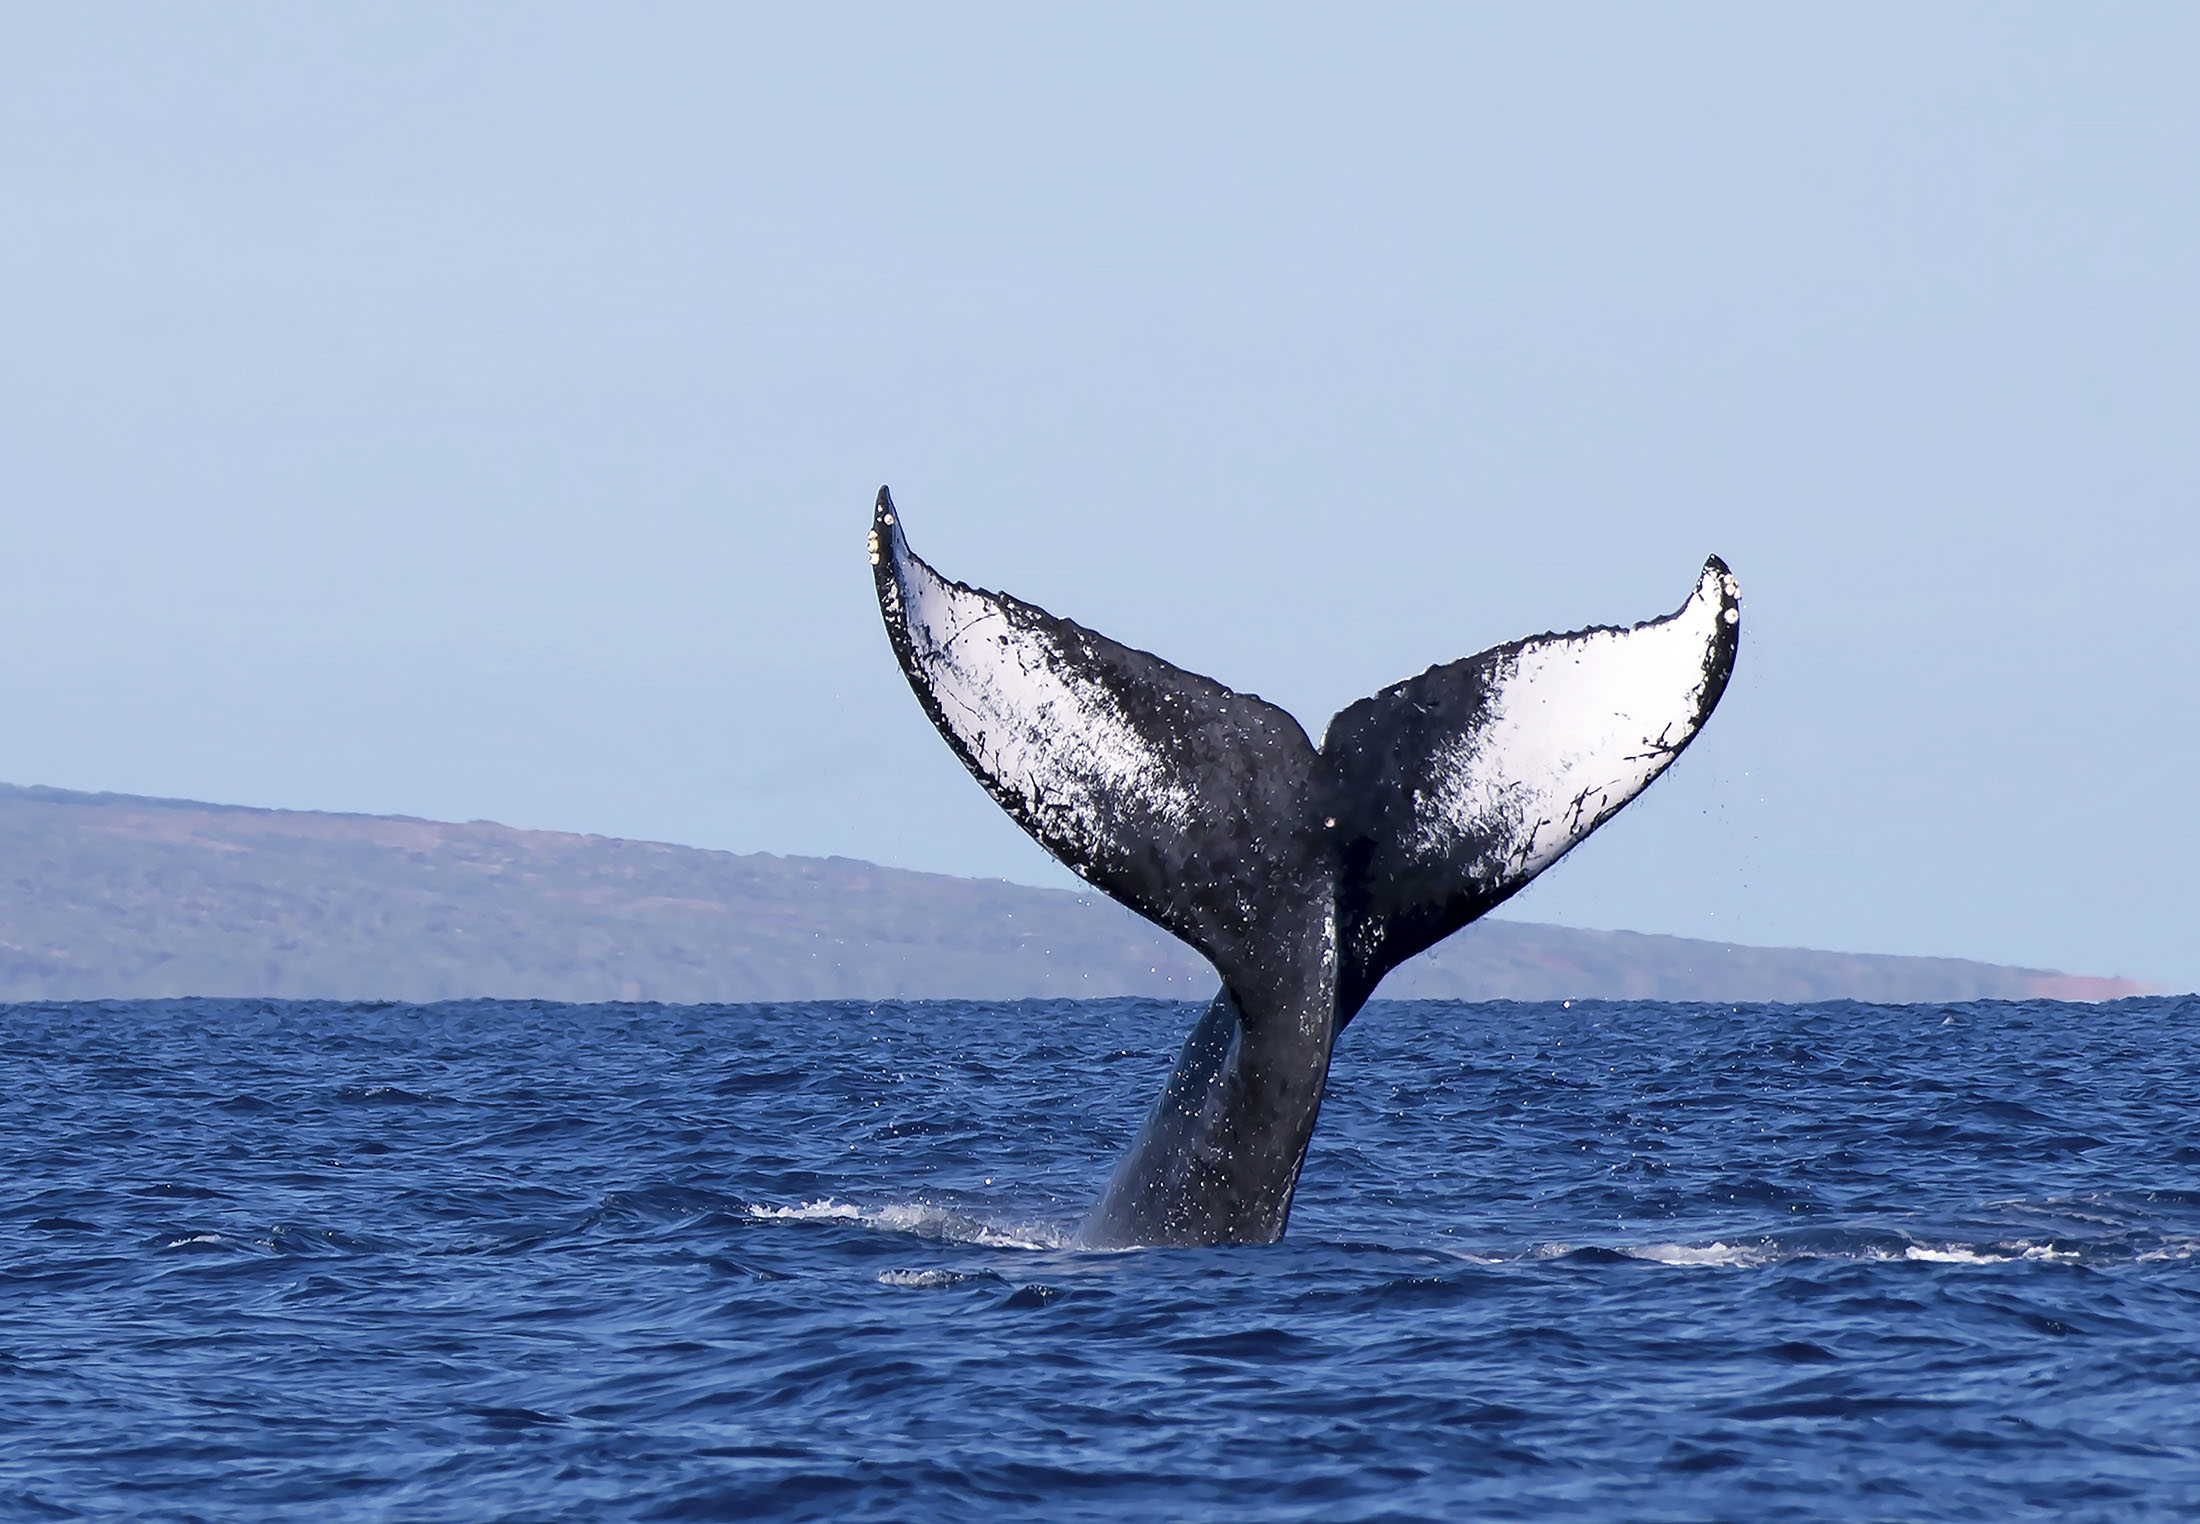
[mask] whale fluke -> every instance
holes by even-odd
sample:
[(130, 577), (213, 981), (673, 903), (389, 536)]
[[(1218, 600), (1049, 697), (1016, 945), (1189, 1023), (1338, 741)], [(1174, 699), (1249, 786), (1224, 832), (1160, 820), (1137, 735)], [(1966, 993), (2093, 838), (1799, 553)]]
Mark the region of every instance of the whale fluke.
[(1282, 1234), (1336, 1039), (1389, 970), (1498, 905), (1571, 849), (1662, 773), (1699, 730), (1727, 685), (1739, 642), (1738, 588), (1723, 562), (1711, 557), (1683, 606), (1660, 620), (1515, 641), (1400, 682), (1334, 716), (1318, 749), (1288, 712), (1016, 599), (944, 579), (912, 552), (888, 490), (879, 490), (869, 544), (877, 594), (893, 649), (926, 714), (979, 782), (1047, 850), (1098, 889), (1193, 945), (1216, 966), (1223, 989), (1192, 1034), (1160, 1101), (1078, 1233), (1087, 1244), (1270, 1242)]

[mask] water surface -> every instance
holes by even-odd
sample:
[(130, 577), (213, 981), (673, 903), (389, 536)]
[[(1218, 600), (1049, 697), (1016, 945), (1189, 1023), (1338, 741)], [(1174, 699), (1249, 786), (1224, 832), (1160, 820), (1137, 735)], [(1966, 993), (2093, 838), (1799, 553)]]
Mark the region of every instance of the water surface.
[(1273, 1248), (1083, 1253), (1064, 1239), (1154, 1095), (1197, 1008), (1149, 1001), (672, 1007), (477, 1002), (429, 1006), (200, 1001), (0, 1006), (0, 1517), (177, 1519), (1241, 1518), (1245, 1519), (2186, 1518), (2200, 1511), (2200, 1000), (1930, 1006), (1376, 1003), (1345, 1037), (1287, 1241)]

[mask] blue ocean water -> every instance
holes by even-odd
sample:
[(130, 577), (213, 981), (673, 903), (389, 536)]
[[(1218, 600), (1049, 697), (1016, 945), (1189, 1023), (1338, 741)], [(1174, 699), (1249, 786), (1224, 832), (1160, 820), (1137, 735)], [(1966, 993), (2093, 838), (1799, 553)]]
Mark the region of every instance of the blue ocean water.
[(205, 1001), (0, 1006), (0, 1515), (9, 1518), (619, 1519), (2170, 1519), (2200, 1512), (2200, 999), (1941, 1006), (1376, 1003), (1346, 1035), (1286, 1242), (1266, 1248), (1082, 1253), (1062, 1241), (1154, 1095), (1197, 1008), (1149, 1001), (656, 1007), (479, 1002), (430, 1006)]

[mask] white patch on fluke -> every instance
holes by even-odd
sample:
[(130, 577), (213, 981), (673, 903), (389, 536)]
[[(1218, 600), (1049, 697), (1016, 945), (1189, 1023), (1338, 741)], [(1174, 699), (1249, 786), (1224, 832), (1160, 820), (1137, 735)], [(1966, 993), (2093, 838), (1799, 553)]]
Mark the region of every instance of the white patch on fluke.
[(1078, 676), (1075, 660), (1054, 637), (1021, 621), (1013, 606), (943, 580), (903, 549), (896, 538), (893, 570), (914, 665), (939, 709), (944, 725), (965, 749), (988, 785), (1060, 855), (1087, 862), (1099, 857), (1115, 834), (1109, 824), (1131, 818), (1145, 840), (1184, 830), (1193, 824), (1195, 799), (1169, 758), (1140, 732), (1105, 685)]
[(1418, 857), (1443, 861), (1480, 851), (1470, 870), (1478, 878), (1526, 879), (1543, 870), (1635, 796), (1667, 767), (1700, 725), (1708, 676), (1731, 580), (1707, 567), (1689, 603), (1673, 616), (1625, 630), (1600, 630), (1530, 641), (1503, 662), (1493, 677), (1486, 720), (1436, 754), (1426, 786), (1416, 790), (1410, 850)]

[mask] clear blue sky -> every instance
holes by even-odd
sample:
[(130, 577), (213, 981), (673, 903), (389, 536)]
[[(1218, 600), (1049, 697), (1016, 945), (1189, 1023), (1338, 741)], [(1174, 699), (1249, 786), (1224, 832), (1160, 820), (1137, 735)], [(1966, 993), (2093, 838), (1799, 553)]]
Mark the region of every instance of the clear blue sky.
[(261, 804), (467, 818), (1062, 882), (932, 735), (888, 655), (862, 550), (872, 492), (892, 483), (918, 549), (955, 577), (1014, 592), (1292, 708), (1310, 725), (1389, 680), (1519, 634), (1664, 612), (1713, 550), (1736, 567), (1748, 606), (1742, 664), (1720, 714), (1672, 775), (1510, 908), (1518, 917), (1775, 943), (1955, 955), (2200, 984), (2196, 589), (2200, 591), (2200, 11), (2188, 6), (1353, 8), (550, 7), (8, 7), (0, 31), (0, 779)]

